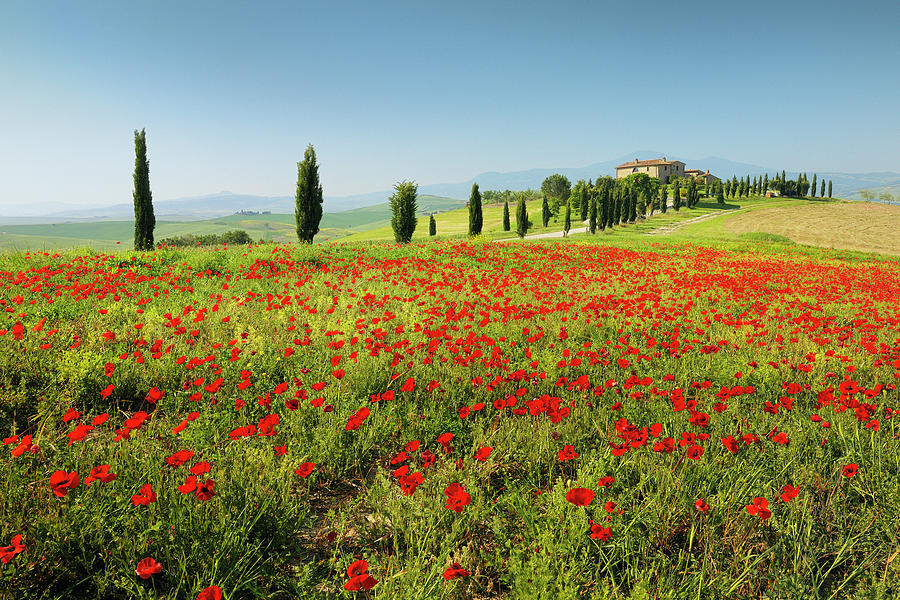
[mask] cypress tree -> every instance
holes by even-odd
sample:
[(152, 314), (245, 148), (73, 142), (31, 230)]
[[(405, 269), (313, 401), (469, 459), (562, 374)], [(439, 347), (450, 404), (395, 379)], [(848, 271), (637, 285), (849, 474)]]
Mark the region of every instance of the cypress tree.
[(725, 199), (721, 182), (717, 186), (717, 191), (716, 195), (717, 203), (721, 205), (725, 205)]
[(434, 236), (436, 235), (436, 222), (434, 216), (435, 215), (430, 215), (429, 220), (429, 236), (433, 237)]
[(628, 219), (629, 223), (633, 223), (636, 221), (637, 213), (637, 200), (638, 194), (636, 190), (630, 187), (627, 191), (629, 202), (629, 206)]
[(813, 179), (812, 179), (810, 196), (814, 198), (816, 197), (817, 185), (817, 174), (814, 173)]
[(689, 181), (687, 191), (687, 208), (693, 208), (698, 200), (697, 193), (697, 189), (696, 180), (692, 177)]
[(680, 211), (681, 205), (680, 187), (677, 179), (673, 186), (673, 207), (676, 212)]
[(766, 173), (764, 177), (763, 184), (762, 195), (766, 195), (764, 194), (768, 191), (769, 181), (768, 174)]
[(510, 231), (510, 220), (509, 205), (508, 199), (504, 201), (503, 218), (503, 231)]
[(482, 205), (482, 200), (478, 185), (477, 183), (473, 183), (472, 189), (469, 201), (469, 236), (475, 236), (480, 235), (482, 231), (483, 218)]
[(564, 217), (563, 235), (566, 237), (571, 229), (571, 206), (569, 202), (566, 202)]
[(828, 183), (828, 187), (827, 196), (828, 198), (832, 198), (832, 180), (829, 180)]
[(660, 210), (664, 215), (667, 211), (668, 199), (668, 185), (664, 183), (660, 187)]
[(153, 209), (149, 177), (149, 162), (147, 158), (147, 151), (145, 129), (140, 131), (134, 130), (135, 150), (135, 167), (133, 177), (134, 186), (133, 195), (135, 218), (135, 224), (134, 249), (140, 251), (149, 251), (154, 249), (154, 239), (155, 217)]
[(546, 194), (542, 194), (542, 225), (544, 228), (548, 227), (549, 222), (551, 214)]
[(529, 218), (525, 201), (525, 195), (524, 193), (519, 196), (516, 212), (517, 232), (520, 238), (524, 238), (527, 233), (529, 226)]
[(824, 177), (821, 181), (820, 191), (819, 196), (820, 197), (824, 198), (825, 196), (825, 182)]
[(609, 202), (608, 198), (609, 192), (609, 185), (605, 180), (601, 187), (594, 188), (592, 195), (592, 201), (594, 205), (594, 216), (597, 226), (601, 231), (606, 229), (609, 209)]
[(417, 184), (405, 180), (394, 185), (395, 192), (389, 199), (392, 212), (392, 218), (391, 223), (395, 239), (399, 243), (405, 244), (410, 242), (417, 224), (416, 216), (417, 202)]
[(590, 203), (589, 216), (589, 230), (591, 234), (594, 234), (596, 231), (598, 223), (598, 198), (592, 198)]
[(303, 161), (297, 163), (298, 169), (298, 175), (295, 199), (295, 216), (297, 237), (300, 242), (311, 244), (314, 237), (318, 232), (322, 214), (323, 191), (319, 179), (318, 166), (316, 162), (316, 155), (313, 147), (310, 143), (305, 151)]

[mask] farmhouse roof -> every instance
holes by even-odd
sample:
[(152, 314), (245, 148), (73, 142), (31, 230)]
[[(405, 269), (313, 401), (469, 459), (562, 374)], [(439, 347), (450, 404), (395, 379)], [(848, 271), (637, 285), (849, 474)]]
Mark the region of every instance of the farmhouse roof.
[(624, 168), (651, 166), (668, 165), (677, 163), (684, 164), (679, 161), (667, 161), (665, 157), (661, 159), (640, 160), (636, 159), (632, 161), (624, 163), (616, 167), (617, 169)]

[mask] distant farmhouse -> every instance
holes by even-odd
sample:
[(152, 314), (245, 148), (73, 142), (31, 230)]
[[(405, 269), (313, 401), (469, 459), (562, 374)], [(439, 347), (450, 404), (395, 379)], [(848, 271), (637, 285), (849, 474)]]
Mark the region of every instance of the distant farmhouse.
[(662, 183), (667, 183), (670, 177), (676, 177), (680, 178), (693, 177), (704, 183), (709, 183), (720, 179), (710, 174), (708, 169), (705, 173), (697, 169), (685, 170), (685, 163), (676, 160), (668, 161), (664, 156), (662, 159), (640, 160), (636, 159), (622, 164), (616, 167), (616, 179), (623, 179), (634, 173), (645, 173), (652, 177), (659, 178)]

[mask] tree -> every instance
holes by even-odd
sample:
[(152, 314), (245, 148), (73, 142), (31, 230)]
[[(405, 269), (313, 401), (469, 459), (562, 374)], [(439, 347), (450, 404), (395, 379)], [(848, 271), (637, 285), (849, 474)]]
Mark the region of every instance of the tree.
[(825, 188), (826, 184), (824, 178), (821, 181), (820, 191), (819, 196), (820, 197), (824, 198), (825, 196)]
[(817, 185), (817, 174), (814, 173), (813, 179), (811, 185), (811, 190), (810, 194), (812, 198), (816, 197)]
[(145, 129), (140, 131), (134, 130), (135, 150), (135, 167), (133, 177), (134, 186), (133, 195), (135, 218), (135, 224), (134, 249), (140, 251), (149, 251), (154, 249), (154, 239), (155, 217), (153, 208), (149, 177), (149, 162), (147, 156), (147, 151)]
[(399, 243), (409, 243), (417, 225), (416, 214), (417, 204), (417, 184), (405, 180), (394, 185), (395, 192), (389, 199), (392, 212), (391, 224), (395, 239)]
[(723, 191), (723, 186), (720, 181), (716, 187), (716, 195), (717, 203), (721, 205), (725, 205), (725, 199)]
[(571, 207), (570, 203), (566, 203), (565, 208), (563, 230), (563, 234), (565, 238), (567, 236), (571, 228)]
[(430, 215), (429, 220), (429, 236), (431, 236), (432, 237), (436, 235), (436, 222), (434, 216), (435, 215)]
[(482, 203), (482, 199), (477, 182), (473, 184), (468, 205), (469, 217), (469, 236), (476, 236), (481, 234), (483, 221)]
[(866, 201), (870, 201), (876, 197), (876, 193), (874, 191), (866, 189), (859, 190), (859, 193), (861, 198)]
[(311, 143), (305, 150), (303, 162), (298, 162), (298, 177), (295, 198), (295, 210), (296, 232), (300, 242), (311, 244), (315, 235), (319, 232), (319, 226), (322, 216), (323, 191), (319, 180), (318, 167), (316, 160), (316, 154)]
[(762, 195), (766, 195), (765, 194), (768, 190), (769, 184), (769, 180), (767, 172), (764, 177), (762, 191)]
[(693, 208), (699, 199), (696, 182), (695, 178), (691, 177), (688, 184), (686, 195), (687, 207), (689, 208)]
[(568, 201), (571, 191), (571, 182), (564, 176), (558, 173), (550, 176), (545, 179), (541, 186), (541, 191), (545, 196), (555, 198), (561, 202)]
[(542, 218), (542, 225), (544, 228), (548, 227), (549, 222), (551, 214), (548, 202), (548, 198), (545, 192), (542, 196), (542, 210), (541, 214)]
[(829, 180), (828, 183), (828, 189), (827, 194), (829, 198), (832, 198), (832, 180)]
[(664, 215), (667, 211), (668, 199), (668, 187), (665, 183), (660, 186), (660, 210)]
[(509, 204), (508, 200), (504, 200), (503, 219), (503, 231), (510, 231), (510, 221)]
[[(589, 230), (591, 234), (596, 233), (598, 222), (598, 204), (599, 198), (595, 197), (590, 200), (589, 215)], [(603, 227), (601, 224), (601, 230)]]
[(517, 232), (520, 238), (524, 238), (531, 224), (529, 218), (525, 201), (526, 196), (524, 193), (520, 193), (516, 210)]
[(679, 181), (676, 179), (673, 185), (673, 207), (676, 212), (680, 210), (682, 204), (681, 201), (681, 194), (680, 190)]

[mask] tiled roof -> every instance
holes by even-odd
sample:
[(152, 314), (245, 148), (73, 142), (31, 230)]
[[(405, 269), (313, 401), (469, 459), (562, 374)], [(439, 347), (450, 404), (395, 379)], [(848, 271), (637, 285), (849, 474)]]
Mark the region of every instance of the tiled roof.
[(664, 159), (636, 160), (624, 163), (615, 168), (617, 169), (624, 168), (651, 166), (670, 165), (675, 163), (684, 164), (679, 161), (668, 161)]

